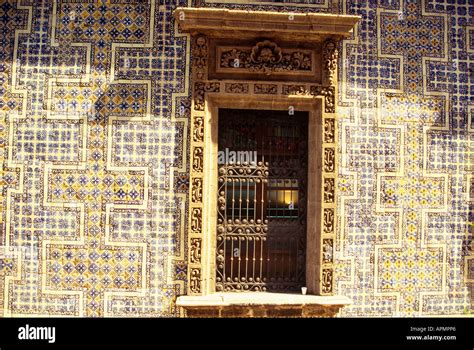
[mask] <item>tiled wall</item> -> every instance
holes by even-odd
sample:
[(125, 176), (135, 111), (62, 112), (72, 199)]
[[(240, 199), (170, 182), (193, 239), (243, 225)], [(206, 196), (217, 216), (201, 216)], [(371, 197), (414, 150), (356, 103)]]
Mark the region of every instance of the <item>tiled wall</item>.
[[(176, 316), (175, 297), (184, 293), (186, 280), (185, 226), (187, 215), (189, 115), (189, 41), (175, 30), (172, 12), (176, 6), (191, 6), (190, 1), (66, 1), (0, 0), (0, 160), (3, 164), (0, 197), (2, 209), (0, 239), (0, 310), (6, 316), (62, 315), (81, 316)], [(352, 298), (353, 304), (342, 312), (346, 316), (462, 314), (472, 308), (474, 277), (474, 255), (470, 222), (474, 221), (474, 3), (470, 0), (295, 1), (253, 1), (199, 0), (192, 5), (283, 11), (311, 11), (362, 15), (352, 38), (342, 43), (339, 74), (340, 158), (339, 207), (336, 253), (336, 293)]]

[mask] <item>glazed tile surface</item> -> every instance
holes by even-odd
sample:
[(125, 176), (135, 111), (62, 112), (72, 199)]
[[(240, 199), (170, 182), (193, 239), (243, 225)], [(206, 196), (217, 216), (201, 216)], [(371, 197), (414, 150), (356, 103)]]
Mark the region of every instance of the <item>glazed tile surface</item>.
[(186, 291), (187, 265), (185, 227), (188, 215), (189, 163), (190, 53), (188, 36), (178, 32), (172, 14), (175, 6), (205, 6), (278, 11), (307, 11), (361, 15), (352, 37), (342, 43), (339, 61), (339, 166), (338, 229), (334, 256), (336, 264), (335, 293), (349, 297), (354, 303), (343, 310), (342, 316), (405, 316), (462, 314), (474, 308), (474, 254), (472, 242), (474, 214), (474, 5), (470, 0), (420, 0), (338, 1), (332, 0), (256, 1), (198, 0), (152, 1), (0, 0), (0, 159), (2, 163), (0, 201), (0, 313), (4, 316), (124, 316), (135, 317), (178, 316), (175, 299)]

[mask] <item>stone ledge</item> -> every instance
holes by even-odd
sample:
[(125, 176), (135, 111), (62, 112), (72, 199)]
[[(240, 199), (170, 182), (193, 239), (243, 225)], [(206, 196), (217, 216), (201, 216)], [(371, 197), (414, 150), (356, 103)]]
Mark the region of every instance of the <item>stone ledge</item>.
[(190, 8), (178, 7), (174, 13), (176, 19), (182, 31), (189, 32), (198, 32), (221, 37), (235, 34), (237, 31), (240, 37), (248, 35), (255, 36), (263, 35), (261, 32), (277, 34), (281, 36), (287, 35), (294, 40), (321, 41), (329, 37), (347, 38), (351, 35), (351, 31), (360, 18), (359, 16), (312, 13), (288, 13), (265, 11), (252, 11), (206, 8)]
[(351, 300), (343, 296), (327, 296), (269, 293), (216, 293), (214, 294), (199, 296), (182, 296), (178, 298), (177, 305), (185, 310), (188, 317), (332, 317), (336, 316), (342, 307), (351, 304)]

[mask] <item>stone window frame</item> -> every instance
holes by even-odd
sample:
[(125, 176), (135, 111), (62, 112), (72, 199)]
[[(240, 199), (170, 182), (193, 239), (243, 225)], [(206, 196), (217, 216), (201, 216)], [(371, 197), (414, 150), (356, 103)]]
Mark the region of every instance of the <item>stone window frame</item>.
[[(334, 252), (337, 217), (337, 116), (336, 111), (338, 42), (349, 35), (359, 17), (321, 14), (290, 14), (271, 12), (200, 8), (176, 8), (175, 17), (181, 31), (191, 33), (191, 81), (192, 97), (190, 123), (190, 176), (188, 236), (188, 296), (207, 296), (215, 293), (216, 259), (217, 143), (218, 108), (288, 110), (291, 106), (297, 111), (307, 111), (309, 116), (309, 147), (320, 152), (309, 152), (308, 173), (309, 177), (308, 190), (306, 276), (308, 294), (327, 296), (333, 295)], [(318, 56), (321, 73), (308, 82), (308, 74), (304, 75), (298, 71), (300, 64), (284, 66), (281, 54), (291, 41), (293, 47), (307, 49), (311, 47)], [(227, 77), (220, 71), (219, 76), (215, 75), (222, 57), (218, 45), (224, 42), (227, 49), (233, 45), (237, 48), (245, 41), (253, 43), (243, 56), (250, 74), (241, 78), (232, 73), (232, 67), (226, 68), (230, 73)], [(271, 48), (271, 58), (278, 57), (273, 61), (261, 64), (259, 47)], [(315, 61), (310, 61), (312, 73)], [(269, 78), (277, 74), (278, 80)]]

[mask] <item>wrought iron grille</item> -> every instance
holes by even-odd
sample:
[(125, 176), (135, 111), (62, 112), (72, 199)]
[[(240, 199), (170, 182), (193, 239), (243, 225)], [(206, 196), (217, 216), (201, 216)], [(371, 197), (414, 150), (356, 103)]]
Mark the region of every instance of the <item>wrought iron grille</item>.
[(307, 129), (308, 113), (296, 112), (292, 116), (286, 111), (240, 110), (220, 109), (219, 113), (218, 162), (218, 203), (216, 259), (216, 291), (269, 291), (278, 292), (299, 290), (305, 283), (307, 168)]

